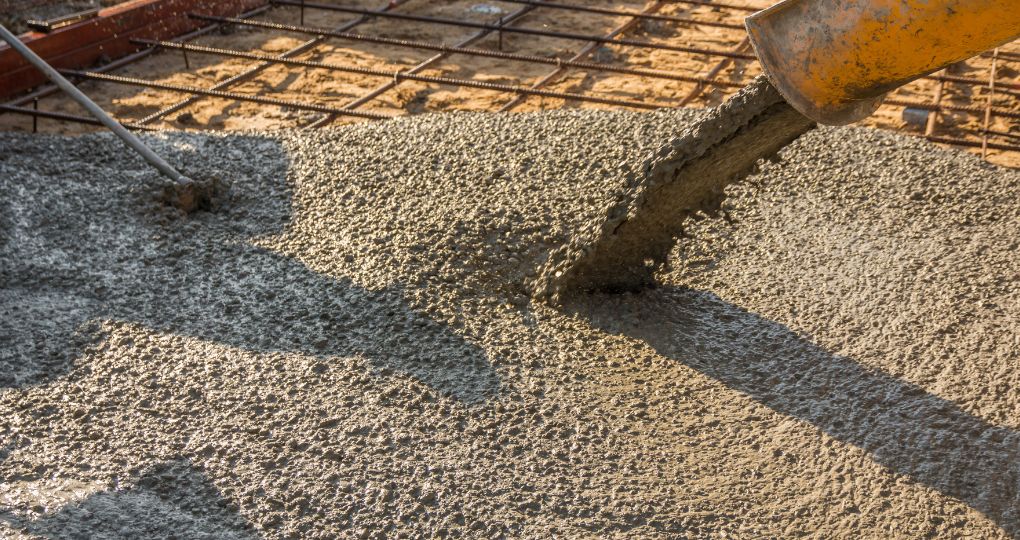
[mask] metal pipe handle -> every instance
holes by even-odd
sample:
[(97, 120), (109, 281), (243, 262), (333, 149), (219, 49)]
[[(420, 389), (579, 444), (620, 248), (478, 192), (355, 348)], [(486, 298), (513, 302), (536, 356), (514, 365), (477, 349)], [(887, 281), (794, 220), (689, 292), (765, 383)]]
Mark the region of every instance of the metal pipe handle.
[(100, 107), (44, 60), (27, 47), (21, 40), (2, 25), (0, 25), (0, 37), (8, 43), (11, 47), (45, 75), (50, 80), (73, 99), (82, 106), (100, 122), (111, 130), (132, 149), (167, 177), (179, 184), (190, 184), (191, 180), (180, 173), (143, 143), (139, 138), (129, 131), (104, 111)]

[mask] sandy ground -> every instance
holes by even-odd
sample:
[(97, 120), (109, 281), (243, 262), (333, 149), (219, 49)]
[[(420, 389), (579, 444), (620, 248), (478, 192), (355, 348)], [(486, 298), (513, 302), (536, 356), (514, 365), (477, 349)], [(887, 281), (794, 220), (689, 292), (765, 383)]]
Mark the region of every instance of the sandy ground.
[[(386, 78), (277, 66), (232, 89), (242, 93), (268, 95), (294, 101), (341, 107), (387, 82)], [(177, 129), (204, 130), (272, 129), (308, 125), (322, 114), (250, 103), (205, 98), (153, 125)], [(364, 106), (363, 110), (396, 115), (446, 111), (494, 111), (513, 98), (504, 93), (407, 81)], [(608, 73), (587, 73), (573, 70), (546, 88), (555, 90), (646, 101), (666, 107), (677, 107), (695, 88), (694, 84)], [(178, 52), (161, 54), (116, 72), (125, 75), (163, 82), (209, 87), (251, 67), (252, 61), (190, 54), (191, 70)], [(434, 53), (365, 43), (331, 40), (296, 58), (394, 71), (411, 68)], [(554, 69), (549, 66), (454, 55), (422, 73), (508, 84), (531, 84)], [(741, 30), (649, 21), (624, 34), (628, 39), (736, 51), (746, 35)], [(591, 58), (597, 61), (690, 74), (705, 74), (720, 62), (718, 57), (640, 48), (607, 46), (599, 48)], [(81, 88), (121, 119), (140, 119), (184, 98), (178, 93), (86, 81)], [(520, 19), (520, 26), (601, 36), (628, 18), (570, 12), (542, 8)], [(359, 33), (437, 42), (455, 43), (476, 33), (475, 29), (377, 18), (356, 28)], [(225, 35), (218, 34), (198, 39), (195, 43), (217, 47), (282, 54), (310, 37), (273, 31), (239, 29)], [(499, 15), (477, 10), (482, 4), (508, 14), (522, 7), (517, 4), (471, 0), (437, 1), (413, 0), (397, 9), (402, 12), (485, 22), (497, 21)], [(505, 51), (570, 58), (585, 42), (505, 33), (502, 44)], [(746, 12), (672, 3), (659, 13), (740, 24)], [(974, 139), (974, 130), (982, 129), (982, 115), (954, 112), (940, 115), (939, 135)], [(923, 129), (904, 122), (902, 107), (885, 107), (863, 124), (921, 135)], [(983, 106), (987, 100), (987, 88), (948, 83), (945, 87), (945, 103)], [(307, 9), (305, 25), (332, 29), (354, 19), (355, 15)], [(530, 98), (513, 110), (526, 111), (564, 108), (607, 108), (599, 104), (565, 102), (550, 98)], [(725, 68), (719, 77), (735, 82), (747, 82), (760, 71), (756, 61), (737, 60)], [(919, 80), (896, 92), (897, 98), (930, 102), (937, 83)], [(953, 74), (983, 79), (988, 77), (989, 59), (975, 58), (953, 68)], [(688, 104), (694, 108), (721, 104), (733, 89), (709, 89)], [(42, 120), (43, 131), (75, 134), (96, 128)], [(298, 25), (298, 9), (277, 8), (261, 19)], [(77, 105), (59, 96), (44, 100), (41, 108), (83, 114)], [(30, 118), (0, 115), (0, 129), (31, 130)], [(1020, 152), (989, 152), (990, 161), (1013, 167), (1020, 167)], [(593, 5), (641, 11), (647, 3), (637, 0), (611, 0)], [(998, 92), (994, 105), (1020, 112), (1020, 97)], [(1018, 63), (999, 61), (998, 78), (1017, 81)], [(1016, 121), (997, 117), (989, 128), (1019, 135)], [(499, 40), (493, 35), (474, 44), (479, 47), (496, 49)], [(731, 0), (740, 5), (763, 7), (767, 2)], [(372, 7), (363, 2), (336, 2), (345, 6)], [(1011, 44), (1002, 50), (1020, 53), (1020, 44)], [(364, 121), (348, 116), (337, 123)], [(992, 139), (1016, 143), (1016, 139)]]
[(584, 110), (514, 115), (430, 115), (315, 132), (154, 135), (146, 140), (194, 176), (218, 176), (233, 186), (219, 211), (180, 217), (155, 201), (162, 181), (105, 134), (77, 138), (0, 134), (0, 537), (410, 538), (434, 536), (569, 538), (955, 537), (1006, 538), (1020, 535), (1020, 372), (1016, 371), (1020, 312), (1018, 173), (914, 139), (862, 128), (814, 130), (783, 151), (782, 160), (729, 191), (727, 218), (693, 222), (656, 288), (639, 294), (579, 296), (557, 309), (525, 299), (522, 284), (557, 246), (612, 201), (625, 173), (693, 114), (684, 110), (644, 114)]

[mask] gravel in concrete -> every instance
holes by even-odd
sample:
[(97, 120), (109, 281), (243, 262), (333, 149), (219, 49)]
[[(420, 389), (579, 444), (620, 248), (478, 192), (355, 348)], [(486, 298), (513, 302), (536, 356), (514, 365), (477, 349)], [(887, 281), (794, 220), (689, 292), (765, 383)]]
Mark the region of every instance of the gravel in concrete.
[(693, 112), (643, 114), (565, 111), (545, 114), (424, 116), (320, 132), (204, 136), (171, 132), (146, 139), (190, 175), (225, 178), (232, 186), (220, 211), (182, 217), (154, 202), (163, 181), (107, 135), (59, 138), (0, 135), (0, 536), (76, 538), (544, 537), (1010, 537), (1020, 534), (1020, 373), (1018, 366), (1020, 175), (917, 141), (867, 129), (818, 129), (781, 152), (782, 161), (730, 189), (725, 218), (691, 223), (657, 289), (635, 294), (577, 296), (559, 309), (528, 300), (524, 283), (571, 237), (614, 203), (632, 166), (695, 119)]
[(567, 244), (554, 251), (535, 277), (525, 281), (533, 298), (557, 304), (574, 293), (606, 292), (615, 293), (636, 291), (654, 285), (654, 274), (664, 270), (672, 247), (683, 234), (683, 224), (694, 215), (714, 212), (725, 197), (725, 188), (754, 172), (760, 161), (773, 158), (778, 151), (815, 126), (814, 122), (792, 108), (762, 74), (719, 107), (707, 110), (678, 136), (668, 139), (625, 177), (625, 189), (619, 189), (617, 200), (603, 215), (580, 227)]

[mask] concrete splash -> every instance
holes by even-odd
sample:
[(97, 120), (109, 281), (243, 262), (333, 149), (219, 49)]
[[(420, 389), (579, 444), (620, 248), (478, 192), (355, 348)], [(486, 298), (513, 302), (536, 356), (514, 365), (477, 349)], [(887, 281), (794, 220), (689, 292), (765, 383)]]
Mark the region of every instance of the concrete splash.
[(570, 242), (552, 253), (548, 261), (527, 285), (533, 297), (558, 304), (570, 292), (619, 292), (637, 290), (653, 284), (653, 273), (664, 265), (685, 220), (699, 211), (710, 212), (718, 208), (725, 186), (744, 178), (755, 170), (757, 161), (769, 157), (813, 127), (814, 123), (790, 107), (764, 77), (759, 77), (721, 106), (709, 111), (680, 135), (664, 144), (628, 175), (616, 201), (603, 216), (585, 225)]

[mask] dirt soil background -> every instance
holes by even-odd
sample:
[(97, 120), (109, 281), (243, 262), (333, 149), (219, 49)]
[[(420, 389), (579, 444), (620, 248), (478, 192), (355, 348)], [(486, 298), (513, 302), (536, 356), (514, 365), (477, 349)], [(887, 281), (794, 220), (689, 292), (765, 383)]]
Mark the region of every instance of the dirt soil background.
[(172, 132), (144, 136), (154, 148), (193, 176), (216, 176), (230, 185), (219, 210), (182, 217), (157, 202), (163, 181), (107, 133), (73, 137), (0, 134), (0, 537), (413, 538), (443, 536), (548, 538), (1015, 537), (1020, 533), (1020, 283), (1018, 249), (1020, 174), (926, 142), (868, 128), (819, 129), (799, 139), (759, 174), (730, 189), (723, 218), (694, 221), (655, 288), (639, 294), (578, 296), (556, 309), (526, 299), (522, 283), (584, 223), (604, 213), (634, 165), (698, 113), (686, 110), (639, 113), (566, 110), (540, 113), (425, 115), (323, 130), (207, 134)]
[[(386, 78), (277, 66), (232, 89), (239, 92), (340, 107), (384, 83)], [(206, 98), (152, 125), (177, 129), (200, 130), (270, 129), (308, 125), (322, 114), (272, 106)], [(362, 110), (396, 115), (446, 111), (492, 111), (512, 98), (499, 92), (406, 81), (363, 106)], [(666, 107), (677, 107), (695, 88), (694, 84), (608, 73), (587, 73), (573, 70), (547, 89), (646, 101)], [(191, 69), (186, 67), (181, 53), (161, 53), (116, 72), (155, 81), (209, 87), (250, 67), (253, 61), (189, 54)], [(434, 53), (358, 42), (329, 41), (295, 58), (396, 71), (413, 66)], [(454, 55), (422, 73), (508, 84), (531, 84), (553, 69), (549, 66)], [(695, 47), (748, 51), (741, 47), (744, 31), (647, 20), (624, 35), (628, 38)], [(108, 110), (123, 120), (140, 119), (186, 97), (177, 93), (104, 83), (84, 82), (82, 88)], [(597, 61), (690, 74), (706, 74), (721, 58), (669, 51), (607, 46), (599, 48), (592, 58)], [(506, 2), (414, 0), (396, 9), (401, 12), (491, 23), (522, 6)], [(519, 20), (521, 26), (596, 35), (602, 35), (628, 18), (541, 8)], [(376, 18), (356, 28), (358, 33), (437, 42), (454, 43), (475, 33), (475, 29)], [(235, 29), (228, 34), (215, 34), (195, 40), (196, 44), (281, 54), (309, 37), (267, 30)], [(504, 51), (568, 58), (585, 43), (563, 39), (504, 34)], [(941, 112), (938, 134), (973, 139), (982, 126), (982, 114)], [(659, 13), (693, 17), (701, 20), (740, 23), (745, 12), (705, 6), (670, 4)], [(902, 107), (887, 106), (861, 124), (922, 135), (923, 128), (904, 122)], [(946, 83), (944, 103), (985, 106), (988, 88)], [(308, 9), (305, 25), (332, 29), (354, 19), (355, 15)], [(720, 72), (721, 79), (745, 83), (760, 72), (757, 62), (737, 59)], [(601, 104), (569, 103), (549, 98), (530, 98), (513, 110), (522, 111), (568, 108), (607, 108)], [(900, 99), (931, 101), (937, 82), (924, 80), (912, 83), (894, 93)], [(950, 68), (951, 74), (986, 79), (991, 65), (988, 58), (974, 58)], [(717, 106), (734, 90), (710, 88), (686, 105), (693, 107)], [(298, 25), (299, 9), (281, 6), (259, 19)], [(64, 133), (92, 131), (94, 127), (40, 120), (42, 131)], [(42, 108), (84, 115), (77, 105), (62, 97), (43, 99)], [(31, 130), (31, 118), (0, 115), (0, 130)], [(1020, 153), (989, 150), (989, 161), (1013, 167), (1020, 167)], [(993, 101), (996, 106), (1020, 112), (1020, 97), (999, 90)], [(989, 128), (1020, 137), (1020, 125), (1014, 120), (996, 117)], [(998, 79), (1016, 81), (1020, 63), (998, 60)], [(590, 5), (641, 11), (646, 2), (611, 0)], [(495, 34), (476, 43), (477, 47), (497, 48)], [(762, 7), (768, 3), (732, 0), (728, 4)], [(336, 2), (340, 5), (371, 7), (384, 3)], [(1020, 45), (1014, 43), (1001, 50), (1020, 54)], [(365, 121), (347, 116), (337, 123)], [(47, 6), (50, 14), (62, 4)], [(994, 139), (1015, 143), (1016, 138)]]

